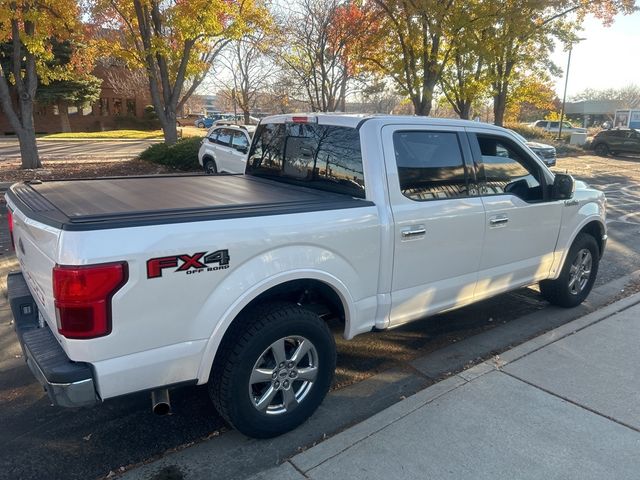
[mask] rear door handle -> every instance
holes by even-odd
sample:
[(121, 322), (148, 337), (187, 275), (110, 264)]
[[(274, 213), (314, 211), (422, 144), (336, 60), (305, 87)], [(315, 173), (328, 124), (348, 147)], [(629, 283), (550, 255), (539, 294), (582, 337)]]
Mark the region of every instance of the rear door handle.
[(490, 217), (489, 222), (490, 226), (500, 226), (505, 224), (508, 223), (509, 219), (506, 215), (496, 215), (498, 216)]
[(426, 229), (422, 226), (415, 226), (417, 227), (412, 227), (404, 229), (401, 231), (401, 235), (403, 239), (417, 238), (426, 234)]

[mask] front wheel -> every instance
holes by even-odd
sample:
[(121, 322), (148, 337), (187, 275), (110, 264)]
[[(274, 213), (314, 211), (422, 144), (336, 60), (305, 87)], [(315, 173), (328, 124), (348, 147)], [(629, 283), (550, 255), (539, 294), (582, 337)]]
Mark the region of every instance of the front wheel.
[(213, 365), (209, 383), (209, 393), (219, 413), (236, 429), (247, 436), (258, 438), (274, 437), (296, 428), (312, 415), (327, 394), (335, 371), (336, 353), (333, 336), (325, 323), (314, 313), (294, 304), (278, 302), (253, 309), (232, 325), (221, 346)]
[(598, 270), (600, 253), (598, 245), (593, 236), (581, 232), (576, 238), (570, 249), (559, 277), (555, 280), (547, 280), (540, 282), (540, 291), (544, 298), (552, 304), (567, 308), (575, 307), (584, 301), (592, 289)]
[(207, 175), (216, 175), (217, 173), (217, 167), (214, 160), (205, 160), (203, 167), (204, 170)]
[(609, 153), (609, 149), (607, 145), (603, 143), (600, 143), (595, 146), (594, 150), (597, 155), (602, 156), (607, 156)]

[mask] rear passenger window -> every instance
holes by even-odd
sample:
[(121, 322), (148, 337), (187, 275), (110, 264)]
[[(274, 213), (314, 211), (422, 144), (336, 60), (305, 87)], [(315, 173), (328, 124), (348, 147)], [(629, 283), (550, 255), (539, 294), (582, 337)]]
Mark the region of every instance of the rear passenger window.
[(418, 201), (464, 197), (468, 195), (467, 183), (463, 158), (457, 134), (452, 132), (398, 131), (393, 134), (393, 140), (401, 192), (408, 198)]
[(249, 143), (244, 133), (239, 131), (235, 131), (232, 133), (234, 133), (232, 141), (232, 146), (237, 149), (241, 150), (248, 149)]
[(216, 141), (216, 143), (221, 145), (228, 146), (230, 145), (231, 138), (233, 133), (234, 132), (228, 129), (221, 129), (219, 130), (218, 131), (218, 135)]

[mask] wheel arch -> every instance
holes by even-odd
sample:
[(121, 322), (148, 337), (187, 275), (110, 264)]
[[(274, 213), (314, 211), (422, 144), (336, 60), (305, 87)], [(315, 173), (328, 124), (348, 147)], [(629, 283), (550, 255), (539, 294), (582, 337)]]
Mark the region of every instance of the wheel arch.
[(606, 228), (599, 219), (593, 219), (587, 223), (576, 233), (572, 239), (571, 244), (575, 241), (575, 239), (578, 235), (582, 233), (586, 233), (594, 237), (598, 245), (599, 251), (599, 256), (601, 259), (604, 252), (604, 248), (606, 239)]
[[(221, 317), (206, 345), (198, 371), (198, 384), (207, 383), (217, 353), (231, 326), (242, 321), (242, 314), (261, 302), (283, 300), (287, 300), (297, 303), (296, 296), (305, 295), (314, 295), (317, 301), (312, 305), (321, 305), (327, 308), (329, 313), (335, 313), (343, 319), (346, 332), (350, 331), (350, 325), (354, 312), (355, 307), (354, 302), (346, 286), (338, 278), (321, 271), (310, 270), (287, 272), (273, 277), (260, 283), (252, 290), (246, 293), (232, 304)], [(310, 304), (301, 303), (303, 307)]]
[(586, 233), (594, 237), (598, 245), (599, 251), (599, 258), (603, 258), (602, 257), (606, 243), (606, 227), (599, 215), (592, 215), (584, 220), (581, 224), (577, 226), (571, 234), (568, 241), (564, 245), (561, 251), (561, 255), (555, 263), (554, 261), (553, 272), (554, 272), (550, 279), (555, 279), (559, 276), (569, 251), (578, 235), (582, 233)]

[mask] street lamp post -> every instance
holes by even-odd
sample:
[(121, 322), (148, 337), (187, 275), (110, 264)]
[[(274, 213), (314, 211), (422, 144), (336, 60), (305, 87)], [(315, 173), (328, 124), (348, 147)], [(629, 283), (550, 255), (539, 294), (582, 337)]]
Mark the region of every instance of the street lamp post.
[[(565, 83), (562, 103), (560, 119), (558, 135), (557, 139), (560, 140), (562, 137), (562, 132), (563, 124), (565, 109), (566, 97), (568, 82), (573, 44), (572, 42), (569, 47), (568, 59), (566, 72), (565, 79)], [(575, 40), (578, 42), (581, 41), (586, 40), (586, 38), (579, 38)]]

